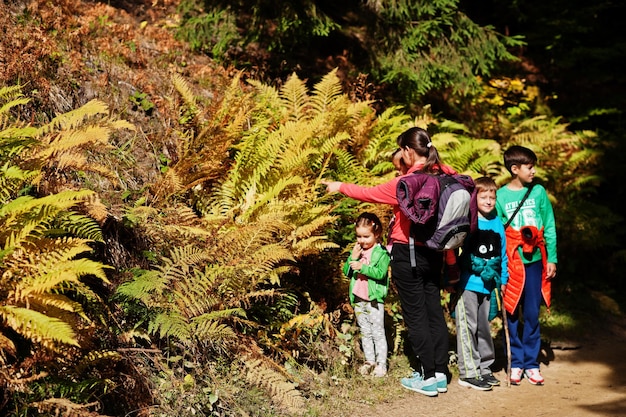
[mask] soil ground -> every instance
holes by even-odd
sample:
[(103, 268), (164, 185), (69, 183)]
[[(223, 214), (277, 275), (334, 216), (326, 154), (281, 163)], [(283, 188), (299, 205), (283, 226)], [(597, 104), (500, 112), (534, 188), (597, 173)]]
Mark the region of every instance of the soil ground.
[(543, 349), (542, 373), (546, 381), (545, 386), (532, 386), (526, 379), (518, 386), (507, 387), (505, 370), (501, 370), (494, 373), (504, 383), (490, 392), (483, 392), (459, 386), (455, 376), (450, 383), (448, 392), (431, 398), (407, 390), (400, 399), (359, 408), (351, 415), (396, 417), (421, 416), (506, 417), (517, 415), (529, 417), (548, 416), (553, 417), (626, 416), (626, 328), (624, 320), (619, 321), (581, 340), (564, 342), (552, 342)]

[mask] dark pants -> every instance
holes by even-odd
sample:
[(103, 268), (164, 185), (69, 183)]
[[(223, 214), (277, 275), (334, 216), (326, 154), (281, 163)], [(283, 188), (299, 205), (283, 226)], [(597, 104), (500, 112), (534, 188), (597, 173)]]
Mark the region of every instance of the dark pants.
[(408, 244), (394, 243), (392, 251), (392, 258), (391, 262), (392, 278), (399, 294), (404, 320), (407, 326), (409, 342), (420, 363), (422, 369), (415, 369), (423, 374), (424, 379), (432, 377), (438, 372), (448, 374), (448, 332), (441, 305), (440, 291), (439, 287), (443, 257), (442, 253), (423, 247), (416, 247), (416, 268), (413, 272), (410, 262)]

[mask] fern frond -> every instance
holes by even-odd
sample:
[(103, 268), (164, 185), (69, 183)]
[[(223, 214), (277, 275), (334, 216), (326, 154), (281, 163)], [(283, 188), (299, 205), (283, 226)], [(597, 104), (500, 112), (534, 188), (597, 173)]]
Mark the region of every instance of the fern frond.
[(10, 112), (12, 108), (22, 105), (28, 104), (31, 100), (28, 98), (23, 96), (22, 91), (22, 86), (18, 85), (12, 86), (4, 86), (0, 87), (0, 102), (4, 103), (0, 107), (0, 115), (4, 115)]
[(309, 237), (329, 224), (333, 222), (336, 218), (336, 216), (326, 215), (321, 215), (315, 218), (303, 225), (296, 227), (292, 233), (292, 237), (297, 240)]
[(158, 334), (160, 338), (173, 337), (181, 341), (189, 341), (192, 336), (192, 330), (187, 319), (177, 311), (168, 311), (160, 313), (150, 322), (148, 331), (153, 334)]
[(154, 294), (161, 295), (168, 287), (169, 281), (168, 277), (155, 270), (149, 271), (140, 270), (135, 272), (135, 276), (133, 280), (121, 284), (117, 287), (116, 292), (127, 297), (136, 299), (143, 303), (149, 307), (153, 306), (151, 301)]
[(193, 323), (194, 337), (195, 337), (201, 340), (210, 340), (212, 344), (223, 344), (227, 341), (236, 339), (237, 336), (233, 329), (227, 325), (221, 324), (213, 319), (207, 317), (205, 315), (193, 318)]
[(310, 102), (312, 109), (318, 113), (323, 113), (329, 111), (329, 108), (332, 108), (332, 103), (343, 94), (342, 86), (339, 78), (337, 75), (337, 67), (326, 74), (321, 81), (315, 84), (314, 89), (314, 93), (311, 98)]
[[(78, 213), (72, 212), (68, 212), (68, 213), (60, 215), (57, 220), (55, 226), (67, 233), (77, 237), (86, 239), (97, 242), (103, 242), (102, 231), (99, 224), (94, 219)], [(89, 206), (96, 208), (95, 204)], [(105, 207), (102, 203), (100, 207)]]
[(272, 400), (280, 406), (285, 408), (291, 413), (298, 415), (305, 409), (305, 400), (297, 389), (296, 385), (286, 379), (284, 375), (275, 370), (260, 359), (247, 358), (243, 360), (246, 370), (246, 378), (249, 383), (264, 389), (271, 395)]
[(187, 110), (192, 117), (196, 117), (199, 112), (195, 96), (192, 91), (188, 82), (179, 74), (174, 74), (172, 77), (172, 83), (180, 95), (184, 102)]
[[(85, 211), (87, 215), (94, 219), (101, 225), (108, 218), (109, 214), (107, 206), (103, 204), (98, 195), (96, 193), (90, 197), (86, 198), (83, 205)], [(93, 232), (93, 229), (89, 228), (89, 232), (81, 236), (97, 241), (101, 241), (102, 237), (101, 230), (99, 234)]]
[(63, 321), (26, 308), (5, 305), (7, 306), (0, 306), (0, 316), (6, 324), (21, 335), (42, 345), (51, 349), (55, 348), (57, 343), (79, 346), (73, 329), (67, 323)]
[(329, 242), (327, 236), (312, 236), (305, 239), (300, 240), (293, 245), (293, 249), (295, 253), (299, 256), (303, 256), (311, 254), (319, 253), (321, 251), (329, 249), (336, 249), (340, 246), (332, 242)]
[(16, 289), (19, 299), (24, 299), (31, 294), (35, 294), (49, 292), (58, 287), (61, 283), (70, 282), (78, 282), (82, 276), (91, 275), (95, 276), (108, 283), (109, 282), (104, 272), (102, 264), (88, 259), (77, 259), (70, 261), (62, 261), (49, 265), (45, 265), (38, 268), (42, 273), (31, 277), (26, 281), (26, 285)]
[(256, 196), (251, 194), (249, 197), (253, 202), (253, 204), (249, 204), (249, 208), (242, 207), (242, 219), (245, 221), (249, 220), (252, 216), (256, 214), (259, 208), (265, 208), (267, 204), (276, 199), (290, 187), (299, 185), (303, 183), (302, 177), (288, 177), (286, 178), (282, 178), (275, 182), (264, 194)]
[(47, 134), (57, 129), (75, 129), (82, 125), (86, 119), (98, 115), (104, 115), (108, 114), (108, 106), (100, 100), (94, 99), (84, 105), (78, 109), (59, 115), (54, 118), (47, 124), (38, 129), (41, 136)]
[(51, 307), (57, 309), (79, 314), (84, 317), (83, 309), (81, 304), (68, 298), (67, 296), (60, 294), (43, 293), (35, 294), (31, 293), (28, 300), (30, 304), (35, 304), (44, 307)]
[(279, 94), (290, 120), (298, 122), (296, 121), (306, 120), (308, 111), (309, 101), (308, 91), (305, 82), (299, 79), (296, 73), (292, 73), (280, 90)]
[(171, 249), (170, 254), (172, 261), (174, 264), (182, 266), (184, 270), (188, 270), (190, 266), (195, 265), (199, 265), (209, 260), (210, 258), (206, 252), (201, 248), (194, 246), (190, 245), (183, 247), (175, 247)]

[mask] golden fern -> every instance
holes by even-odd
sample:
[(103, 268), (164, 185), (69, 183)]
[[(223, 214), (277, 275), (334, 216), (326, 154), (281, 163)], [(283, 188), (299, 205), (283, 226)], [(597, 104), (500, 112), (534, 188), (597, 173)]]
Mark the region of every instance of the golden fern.
[(298, 78), (294, 72), (291, 77), (289, 77), (279, 92), (279, 96), (282, 102), (282, 105), (286, 110), (290, 120), (296, 122), (308, 119), (307, 115), (309, 110), (309, 103), (310, 99), (308, 94), (308, 90), (304, 82)]
[[(85, 163), (85, 152), (76, 153), (77, 149), (87, 150), (90, 143), (101, 147), (112, 130), (129, 127), (128, 123), (109, 120), (103, 122), (99, 117), (106, 112), (106, 106), (94, 101), (80, 109), (57, 117), (50, 123), (40, 128), (26, 127), (24, 123), (10, 117), (8, 111), (15, 106), (28, 102), (21, 96), (20, 87), (0, 88), (0, 167), (0, 182), (2, 189), (0, 211), (0, 342), (0, 361), (15, 353), (14, 332), (30, 342), (55, 350), (63, 345), (78, 345), (80, 336), (76, 331), (78, 321), (88, 319), (77, 299), (95, 302), (99, 297), (81, 281), (86, 275), (108, 283), (105, 273), (106, 266), (87, 257), (92, 251), (91, 243), (103, 240), (97, 221), (78, 212), (79, 209), (95, 209), (100, 213), (99, 220), (105, 217), (102, 205), (92, 191), (80, 191), (66, 190), (58, 193), (36, 197), (28, 194), (29, 187), (48, 177), (44, 172), (56, 163), (56, 170), (66, 171)], [(85, 121), (93, 121), (85, 128)]]
[(47, 348), (52, 349), (56, 348), (58, 344), (65, 344), (78, 346), (78, 344), (74, 330), (69, 324), (61, 320), (28, 308), (9, 305), (0, 306), (0, 317), (5, 325), (17, 332), (27, 339), (40, 344)]
[(154, 191), (153, 203), (157, 204), (165, 201), (171, 196), (197, 187), (201, 190), (205, 183), (209, 183), (222, 176), (224, 171), (223, 159), (246, 119), (246, 110), (250, 107), (248, 94), (243, 91), (240, 81), (240, 75), (234, 78), (220, 99), (212, 99), (206, 107), (201, 106), (207, 100), (195, 95), (191, 85), (181, 75), (173, 75), (172, 82), (182, 101), (178, 111), (181, 115), (181, 130), (173, 133), (173, 137), (178, 138), (176, 156), (168, 166), (162, 178), (152, 187)]
[(298, 390), (296, 385), (287, 379), (285, 374), (277, 370), (277, 367), (266, 359), (248, 357), (241, 360), (246, 370), (246, 378), (248, 383), (263, 388), (270, 394), (272, 401), (276, 403), (279, 407), (286, 409), (292, 415), (301, 415), (305, 409), (305, 402), (304, 398)]
[(552, 118), (541, 116), (522, 121), (516, 126), (511, 137), (511, 143), (527, 146), (535, 151), (540, 160), (537, 167), (538, 176), (546, 181), (546, 188), (557, 194), (571, 197), (577, 195), (580, 191), (598, 184), (599, 180), (592, 172), (591, 167), (599, 163), (601, 153), (593, 144), (596, 134), (590, 131), (571, 132), (568, 128), (568, 124), (561, 122), (559, 118)]
[[(111, 170), (101, 163), (94, 156), (103, 155), (105, 151), (113, 149), (108, 140), (112, 133), (120, 129), (134, 130), (134, 126), (125, 120), (116, 120), (109, 117), (105, 117), (108, 113), (108, 107), (104, 102), (93, 100), (79, 108), (55, 117), (47, 124), (37, 129), (38, 144), (27, 157), (27, 164), (36, 166), (43, 170), (60, 174), (71, 174), (77, 171), (92, 172), (104, 177), (115, 183), (117, 178)], [(52, 185), (52, 191), (57, 190), (56, 185), (48, 179), (48, 183)]]

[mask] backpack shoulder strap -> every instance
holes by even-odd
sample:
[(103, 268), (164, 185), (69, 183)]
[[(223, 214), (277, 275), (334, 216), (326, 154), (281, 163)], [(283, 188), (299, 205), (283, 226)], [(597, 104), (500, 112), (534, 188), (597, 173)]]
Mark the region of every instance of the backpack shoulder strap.
[(511, 223), (521, 208), (523, 204), (528, 197), (534, 186), (534, 183), (531, 183), (526, 192), (520, 201), (518, 205), (513, 213), (507, 221), (505, 225), (504, 224), (504, 229), (506, 229)]

